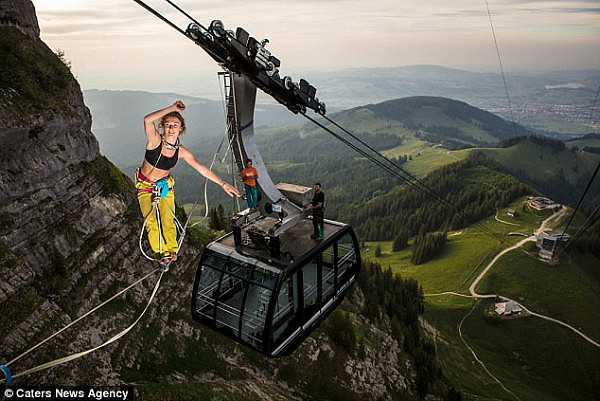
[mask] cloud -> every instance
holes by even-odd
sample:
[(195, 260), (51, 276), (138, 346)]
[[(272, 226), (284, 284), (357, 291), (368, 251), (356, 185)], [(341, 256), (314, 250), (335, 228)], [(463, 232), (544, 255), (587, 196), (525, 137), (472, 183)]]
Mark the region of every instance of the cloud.
[[(230, 0), (226, 2), (203, 0), (172, 0), (206, 27), (214, 19), (220, 19), (229, 30), (241, 25), (254, 37), (272, 39), (268, 48), (282, 60), (286, 71), (327, 68), (388, 66), (425, 63), (458, 66), (490, 64), (494, 68), (496, 63), (486, 4), (469, 0), (432, 0), (422, 1), (376, 0), (289, 0), (284, 3), (278, 0)], [(134, 82), (142, 75), (172, 74), (173, 69), (195, 71), (205, 65), (213, 68), (214, 64), (197, 46), (131, 0), (33, 0), (38, 14), (43, 39), (50, 47), (64, 49), (83, 83), (93, 77), (96, 83), (112, 71), (113, 77)], [(556, 56), (553, 65), (558, 65), (566, 43), (571, 43), (569, 58), (588, 67), (598, 67), (600, 24), (598, 0), (496, 0), (488, 4), (503, 56), (517, 64), (551, 67), (546, 56), (530, 50), (538, 48)], [(191, 21), (163, 0), (144, 0), (184, 30)], [(166, 52), (177, 57), (156, 57)]]

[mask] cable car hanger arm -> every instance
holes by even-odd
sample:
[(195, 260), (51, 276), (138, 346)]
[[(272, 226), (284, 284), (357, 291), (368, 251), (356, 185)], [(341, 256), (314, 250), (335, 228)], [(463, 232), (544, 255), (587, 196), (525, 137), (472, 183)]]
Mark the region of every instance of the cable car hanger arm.
[(138, 4), (181, 33), (205, 50), (216, 62), (229, 71), (246, 76), (256, 86), (295, 113), (305, 113), (307, 109), (311, 109), (315, 112), (322, 115), (326, 115), (326, 105), (316, 97), (317, 89), (306, 80), (300, 79), (296, 84), (289, 75), (281, 78), (279, 74), (280, 60), (265, 48), (268, 40), (259, 41), (252, 37), (243, 28), (238, 27), (235, 33), (225, 29), (221, 21), (215, 20), (206, 28), (182, 9), (170, 0), (164, 0), (171, 6), (188, 18), (191, 22), (185, 30), (179, 27), (167, 18), (141, 0), (133, 0)]

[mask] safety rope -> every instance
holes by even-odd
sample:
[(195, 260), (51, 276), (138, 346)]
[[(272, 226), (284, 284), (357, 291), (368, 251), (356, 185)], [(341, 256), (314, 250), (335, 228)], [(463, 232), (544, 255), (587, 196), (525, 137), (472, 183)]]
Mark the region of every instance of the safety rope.
[[(225, 151), (223, 159), (219, 159), (219, 154), (225, 141), (230, 125), (228, 121), (224, 135), (214, 155), (208, 170), (212, 171), (214, 165), (217, 160), (220, 160), (220, 163), (223, 164), (226, 157), (230, 148), (231, 148), (232, 140), (228, 142), (228, 146)], [(204, 185), (204, 193), (205, 213), (204, 217), (208, 216), (209, 207), (208, 196), (208, 185), (209, 179), (206, 177)]]
[[(38, 366), (13, 375), (12, 378), (23, 376), (32, 373), (69, 361), (79, 358), (107, 345), (117, 340), (131, 330), (139, 321), (145, 313), (154, 298), (159, 286), (165, 270), (157, 268), (128, 286), (97, 306), (56, 332), (11, 360), (3, 366), (7, 367), (12, 364), (50, 340), (69, 328), (86, 317), (90, 315), (108, 303), (145, 280), (149, 277), (155, 274), (157, 270), (161, 272), (150, 298), (143, 311), (131, 325), (107, 341), (91, 349), (77, 353), (48, 362)], [(9, 376), (7, 378), (0, 380), (0, 383), (8, 383)]]

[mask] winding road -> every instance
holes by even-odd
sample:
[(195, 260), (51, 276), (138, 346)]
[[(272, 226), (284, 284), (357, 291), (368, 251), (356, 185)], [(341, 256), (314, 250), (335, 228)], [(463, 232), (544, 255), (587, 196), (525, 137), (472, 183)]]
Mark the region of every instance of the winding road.
[[(478, 294), (476, 291), (476, 287), (494, 264), (495, 262), (505, 254), (520, 247), (527, 242), (536, 241), (536, 236), (532, 235), (499, 252), (489, 263), (473, 282), (469, 288), (470, 296), (473, 298), (493, 298), (497, 297), (506, 301), (510, 301), (514, 302), (521, 307), (524, 311), (533, 316), (559, 324), (571, 330), (596, 347), (600, 347), (600, 343), (592, 339), (576, 328), (566, 323), (551, 317), (534, 312), (529, 309), (515, 300), (509, 298), (498, 294)], [(540, 226), (535, 232), (536, 235), (545, 230), (549, 222), (562, 216), (566, 212), (567, 208), (563, 205), (560, 210), (553, 214), (542, 222)]]
[[(545, 230), (549, 222), (563, 216), (567, 209), (564, 205), (560, 209), (542, 222), (539, 228), (535, 231), (534, 235), (530, 236), (499, 252), (488, 264), (472, 283), (469, 288), (470, 295), (449, 291), (433, 294), (425, 294), (425, 296), (433, 296), (452, 295), (461, 297), (478, 299), (491, 298), (499, 298), (506, 301), (511, 301), (517, 304), (524, 311), (528, 314), (560, 325), (569, 329), (591, 344), (600, 348), (600, 343), (589, 337), (576, 328), (569, 324), (554, 318), (531, 311), (526, 307), (515, 300), (509, 298), (498, 294), (480, 294), (476, 292), (476, 288), (483, 278), (497, 261), (505, 254), (520, 247), (527, 242), (536, 241), (536, 235)], [(518, 400), (520, 399), (486, 368), (486, 365), (477, 356), (473, 349), (467, 343), (462, 334), (462, 325), (465, 320), (473, 311), (474, 306), (463, 318), (458, 325), (459, 336), (465, 345), (469, 350), (475, 359), (483, 368), (493, 380), (497, 382), (506, 392), (510, 394)]]

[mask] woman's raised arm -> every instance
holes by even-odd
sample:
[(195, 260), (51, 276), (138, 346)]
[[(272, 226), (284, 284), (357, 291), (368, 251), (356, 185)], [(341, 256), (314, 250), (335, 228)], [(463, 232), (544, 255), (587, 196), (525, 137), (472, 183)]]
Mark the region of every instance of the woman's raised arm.
[(184, 110), (186, 106), (181, 100), (177, 100), (171, 105), (167, 107), (153, 112), (149, 114), (144, 117), (144, 130), (149, 142), (153, 142), (159, 134), (158, 133), (154, 124), (155, 121), (160, 119), (169, 113), (175, 111), (180, 112)]

